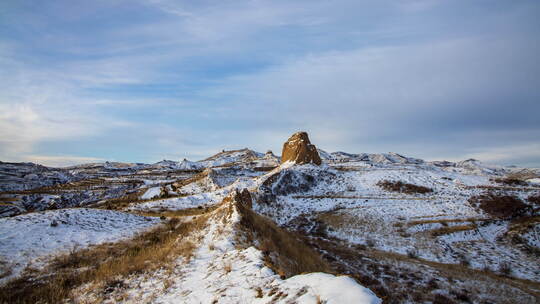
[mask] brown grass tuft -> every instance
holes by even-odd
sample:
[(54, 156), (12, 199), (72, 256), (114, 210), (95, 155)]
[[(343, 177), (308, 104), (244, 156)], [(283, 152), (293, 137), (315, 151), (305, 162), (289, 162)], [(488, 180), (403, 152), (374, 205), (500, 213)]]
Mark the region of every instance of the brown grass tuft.
[(262, 298), (264, 296), (263, 291), (261, 287), (258, 287), (255, 289), (256, 293), (256, 298)]
[(228, 261), (223, 265), (223, 269), (225, 273), (230, 273), (232, 270), (232, 265), (230, 261)]
[(435, 237), (443, 235), (445, 235), (462, 231), (466, 231), (475, 229), (478, 227), (474, 224), (468, 224), (466, 225), (460, 225), (443, 227), (436, 229), (434, 229), (430, 231), (431, 235)]

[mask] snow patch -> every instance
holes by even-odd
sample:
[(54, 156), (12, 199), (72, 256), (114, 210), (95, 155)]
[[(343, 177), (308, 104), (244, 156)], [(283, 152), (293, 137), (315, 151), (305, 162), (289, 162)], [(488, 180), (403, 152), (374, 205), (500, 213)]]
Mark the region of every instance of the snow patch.
[(309, 286), (311, 291), (297, 299), (297, 303), (315, 303), (319, 300), (329, 304), (354, 303), (362, 304), (363, 303), (381, 303), (382, 301), (374, 295), (372, 291), (356, 283), (352, 278), (345, 276), (336, 276), (324, 273), (310, 273), (292, 277), (284, 281), (285, 285), (296, 285), (296, 287)]
[(158, 197), (160, 197), (161, 191), (161, 187), (150, 187), (141, 197), (141, 199), (145, 200), (148, 199), (152, 199)]

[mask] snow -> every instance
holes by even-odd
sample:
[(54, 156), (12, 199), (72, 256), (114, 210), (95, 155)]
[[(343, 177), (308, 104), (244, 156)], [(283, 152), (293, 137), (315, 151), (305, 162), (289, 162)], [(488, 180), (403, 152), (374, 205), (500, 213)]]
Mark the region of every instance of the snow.
[(533, 246), (537, 248), (540, 248), (540, 224), (535, 224), (530, 230), (522, 235), (523, 239), (526, 241), (529, 246)]
[(264, 154), (250, 150), (246, 148), (247, 149), (228, 151), (224, 151), (202, 161), (197, 162), (207, 168), (216, 167), (238, 162), (254, 160), (255, 159), (264, 157)]
[(188, 170), (195, 170), (200, 169), (204, 167), (203, 165), (197, 162), (193, 162), (185, 159), (178, 165), (177, 169)]
[[(301, 274), (287, 279), (281, 278), (265, 265), (263, 253), (254, 247), (240, 245), (243, 231), (239, 226), (241, 216), (233, 203), (228, 203), (220, 206), (210, 214), (206, 227), (202, 230), (182, 237), (182, 241), (193, 240), (199, 245), (189, 262), (182, 258), (178, 258), (170, 272), (159, 270), (147, 275), (137, 275), (124, 280), (125, 288), (119, 291), (124, 297), (123, 303), (178, 303), (179, 298), (184, 303), (214, 303), (217, 299), (219, 303), (317, 303), (317, 299), (331, 303), (382, 303), (370, 290), (361, 286), (349, 277), (320, 273)], [(81, 296), (78, 300), (83, 302), (92, 298), (93, 289), (83, 287), (75, 293)], [(114, 299), (114, 292), (109, 296)]]
[[(183, 236), (198, 245), (191, 260), (178, 258), (172, 274), (159, 270), (154, 273), (126, 278), (128, 302), (176, 303), (180, 297), (185, 302), (210, 303), (217, 299), (222, 303), (315, 303), (319, 300), (328, 303), (381, 303), (372, 293), (348, 277), (319, 273), (303, 274), (284, 280), (266, 266), (263, 254), (252, 245), (239, 245), (237, 227), (240, 215), (235, 211), (224, 219), (220, 214), (219, 202), (235, 189), (249, 189), (254, 197), (254, 210), (271, 218), (280, 225), (297, 228), (295, 220), (302, 219), (311, 224), (323, 223), (328, 235), (351, 244), (371, 244), (374, 249), (406, 255), (408, 250), (415, 249), (419, 258), (444, 263), (460, 263), (466, 257), (471, 268), (481, 269), (489, 265), (494, 272), (502, 263), (509, 263), (514, 271), (513, 276), (538, 281), (540, 277), (540, 265), (509, 239), (509, 221), (487, 220), (488, 216), (470, 204), (467, 199), (487, 191), (476, 186), (494, 186), (490, 179), (511, 169), (485, 165), (475, 160), (459, 162), (426, 162), (394, 153), (368, 154), (329, 153), (319, 150), (324, 162), (322, 166), (296, 164), (289, 162), (279, 165), (279, 159), (271, 154), (264, 155), (246, 149), (224, 152), (200, 162), (163, 161), (152, 165), (109, 163), (104, 166), (116, 172), (125, 168), (138, 168), (140, 176), (114, 175), (106, 178), (107, 182), (138, 180), (145, 182), (129, 193), (145, 189), (142, 200), (156, 199), (173, 181), (194, 177), (195, 172), (170, 173), (167, 169), (186, 170), (216, 167), (205, 171), (206, 176), (182, 187), (171, 195), (181, 196), (144, 202), (130, 205), (126, 211), (171, 211), (202, 207), (217, 206), (207, 227), (195, 235)], [(126, 238), (159, 222), (157, 219), (110, 211), (89, 209), (65, 209), (0, 219), (0, 275), (3, 267), (12, 268), (14, 277), (27, 265), (40, 267), (54, 254), (72, 249)], [(425, 194), (387, 192), (376, 184), (383, 180), (404, 182), (431, 188), (434, 192)], [(520, 234), (527, 245), (540, 247), (540, 225), (536, 223)], [(24, 171), (24, 180), (38, 181), (45, 173), (34, 174), (33, 167)], [(40, 195), (39, 204), (46, 205), (59, 201), (59, 195)], [(280, 165), (270, 172), (256, 172), (252, 167)], [(436, 236), (433, 231), (456, 226), (463, 228)], [(514, 193), (525, 200), (536, 192), (530, 190)], [(278, 173), (273, 185), (266, 185), (265, 181)], [(269, 194), (269, 200), (260, 199)], [(528, 182), (539, 183), (537, 178)]]
[(528, 179), (527, 182), (535, 184), (539, 184), (540, 186), (540, 178), (531, 178), (533, 179)]
[(1, 279), (0, 283), (19, 274), (27, 266), (39, 267), (44, 265), (45, 261), (52, 255), (68, 251), (77, 248), (81, 248), (96, 244), (115, 241), (133, 236), (137, 233), (159, 223), (159, 219), (106, 210), (80, 208), (82, 209), (67, 209), (33, 213), (7, 218), (0, 218), (0, 260), (8, 264), (12, 272), (11, 276)]
[(382, 301), (373, 294), (370, 290), (363, 287), (358, 284), (352, 279), (346, 276), (336, 276), (324, 273), (310, 273), (308, 274), (298, 275), (290, 278), (285, 281), (285, 285), (309, 286), (313, 292), (304, 295), (297, 299), (298, 303), (317, 303), (317, 298), (312, 294), (319, 296), (319, 300), (329, 304), (354, 303), (381, 303)]
[(207, 206), (212, 205), (220, 201), (223, 196), (211, 192), (209, 193), (204, 193), (192, 195), (184, 197), (180, 197), (158, 200), (150, 202), (137, 204), (128, 208), (129, 211), (165, 210), (164, 209), (173, 211), (178, 210), (193, 208), (201, 206)]
[(157, 186), (159, 187), (152, 187), (147, 190), (141, 197), (141, 199), (145, 200), (146, 199), (152, 199), (160, 196), (161, 192), (161, 187)]
[(175, 181), (176, 180), (170, 179), (160, 179), (154, 180), (148, 179), (144, 179), (142, 180), (145, 186), (157, 185), (167, 183), (171, 183)]
[[(355, 170), (349, 171), (331, 170), (337, 163), (330, 163), (325, 166), (294, 166), (280, 171), (295, 170), (294, 176), (309, 175), (316, 177), (316, 184), (306, 187), (297, 187), (303, 183), (297, 177), (286, 181), (302, 191), (294, 193), (280, 193), (278, 185), (281, 179), (277, 178), (272, 190), (274, 195), (267, 204), (258, 202), (254, 205), (254, 210), (270, 217), (279, 224), (294, 227), (296, 218), (305, 218), (324, 221), (327, 226), (326, 233), (330, 236), (340, 239), (352, 244), (364, 244), (373, 243), (376, 249), (403, 254), (414, 249), (420, 258), (443, 263), (460, 263), (464, 256), (470, 258), (471, 267), (482, 269), (486, 265), (498, 265), (502, 262), (507, 262), (514, 268), (515, 276), (533, 280), (540, 279), (540, 267), (534, 265), (533, 259), (510, 242), (502, 241), (506, 239), (507, 223), (497, 222), (485, 225), (486, 216), (482, 211), (473, 207), (468, 201), (471, 196), (481, 194), (484, 190), (475, 186), (491, 185), (490, 175), (448, 170), (430, 164), (385, 164), (368, 167), (351, 162), (338, 164)], [(389, 192), (376, 185), (381, 180), (398, 181), (432, 188), (435, 192), (424, 194), (410, 194)], [(535, 227), (521, 236), (529, 245), (534, 246), (539, 243), (540, 237)], [(466, 229), (467, 225), (474, 228), (435, 236), (431, 232), (445, 227), (462, 226)], [(431, 221), (451, 220), (443, 223), (408, 224), (421, 220)], [(515, 194), (525, 199), (532, 194), (525, 192)]]

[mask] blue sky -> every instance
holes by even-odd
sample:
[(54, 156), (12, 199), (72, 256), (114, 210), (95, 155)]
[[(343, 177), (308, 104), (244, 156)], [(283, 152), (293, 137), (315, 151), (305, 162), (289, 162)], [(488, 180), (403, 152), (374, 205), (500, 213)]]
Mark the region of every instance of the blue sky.
[(396, 152), (421, 158), (454, 160), (475, 158), (491, 163), (540, 167), (540, 1), (385, 0), (301, 1), (193, 1), (147, 0), (43, 1), (7, 0), (0, 2), (0, 161), (32, 161), (55, 166), (103, 160), (149, 162), (165, 159), (201, 159), (221, 150), (249, 147), (259, 151), (274, 150), (279, 155), (282, 143), (295, 131), (306, 130), (317, 146), (328, 151), (367, 152)]

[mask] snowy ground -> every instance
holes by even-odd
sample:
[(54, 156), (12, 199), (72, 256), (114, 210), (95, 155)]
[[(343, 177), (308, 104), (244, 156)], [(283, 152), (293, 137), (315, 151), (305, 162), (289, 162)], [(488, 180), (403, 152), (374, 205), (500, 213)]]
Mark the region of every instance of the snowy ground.
[[(296, 276), (283, 280), (263, 263), (263, 254), (253, 246), (246, 247), (238, 246), (238, 234), (243, 232), (236, 227), (240, 220), (240, 215), (235, 206), (232, 213), (225, 212), (231, 207), (230, 203), (221, 206), (213, 212), (206, 228), (198, 233), (188, 238), (198, 240), (199, 246), (191, 260), (187, 262), (182, 258), (178, 259), (172, 273), (160, 272), (131, 277), (123, 281), (124, 288), (115, 291), (108, 296), (111, 302), (120, 296), (123, 303), (140, 303), (144, 302), (161, 303), (177, 303), (179, 298), (185, 303), (266, 303), (382, 303), (369, 289), (361, 286), (349, 277), (320, 273), (313, 273)], [(81, 288), (79, 300), (96, 299), (92, 289)]]
[[(540, 194), (537, 179), (531, 179), (526, 190), (507, 189), (491, 180), (511, 171), (501, 167), (490, 167), (473, 160), (458, 163), (426, 162), (392, 153), (370, 154), (324, 153), (325, 163), (321, 166), (284, 164), (270, 171), (280, 161), (277, 157), (245, 149), (223, 152), (200, 162), (183, 162), (163, 161), (152, 165), (111, 163), (82, 166), (69, 169), (70, 174), (91, 176), (94, 183), (76, 183), (64, 194), (34, 193), (41, 204), (74, 194), (96, 192), (96, 197), (109, 198), (130, 194), (136, 197), (117, 207), (123, 212), (92, 209), (67, 209), (25, 214), (0, 220), (0, 271), (13, 271), (5, 280), (19, 274), (25, 266), (41, 267), (52, 254), (86, 246), (127, 238), (158, 223), (158, 219), (137, 216), (124, 212), (162, 212), (216, 206), (235, 189), (249, 189), (254, 197), (253, 210), (270, 218), (282, 226), (334, 240), (343, 241), (348, 247), (365, 246), (390, 254), (413, 255), (423, 260), (451, 264), (466, 264), (469, 269), (489, 269), (495, 272), (503, 264), (511, 265), (511, 276), (540, 282), (540, 267), (536, 257), (514, 243), (509, 233), (514, 224), (507, 220), (495, 220), (469, 204), (469, 197), (485, 193), (490, 186), (500, 192), (515, 195), (526, 202), (529, 196)], [(209, 226), (195, 235), (189, 236), (198, 247), (191, 259), (178, 258), (172, 272), (159, 270), (154, 273), (123, 278), (123, 287), (106, 295), (106, 302), (151, 303), (173, 303), (180, 298), (187, 303), (251, 303), (288, 302), (307, 303), (380, 303), (371, 291), (359, 285), (349, 277), (318, 273), (304, 274), (283, 280), (264, 265), (262, 253), (253, 246), (238, 246), (235, 225), (240, 219), (236, 212), (224, 220), (221, 207), (211, 211), (214, 216)], [(400, 181), (433, 189), (431, 193), (422, 194), (389, 192), (376, 184), (381, 181)], [(519, 234), (528, 245), (538, 248), (540, 243), (540, 223), (532, 221)], [(105, 296), (84, 286), (80, 288), (80, 300), (96, 299)], [(9, 195), (0, 196), (5, 209), (15, 206)], [(165, 188), (174, 197), (160, 198)], [(120, 184), (119, 190), (110, 190), (113, 183)], [(181, 187), (171, 190), (175, 180)], [(425, 276), (436, 276), (436, 272), (428, 272)], [(14, 215), (9, 209), (4, 215)], [(190, 215), (181, 221), (193, 219)], [(261, 171), (254, 167), (267, 167)]]
[[(511, 265), (514, 276), (531, 280), (540, 281), (540, 267), (535, 258), (515, 245), (504, 235), (508, 230), (508, 221), (491, 222), (488, 216), (468, 203), (470, 196), (481, 194), (484, 190), (475, 186), (495, 186), (488, 175), (465, 174), (452, 170), (448, 171), (426, 164), (413, 165), (409, 164), (388, 165), (368, 167), (347, 163), (348, 168), (355, 169), (346, 171), (334, 170), (327, 166), (318, 167), (310, 165), (295, 167), (294, 171), (316, 177), (318, 181), (307, 190), (295, 193), (276, 195), (271, 204), (257, 204), (254, 209), (269, 216), (282, 225), (293, 226), (300, 219), (307, 219), (313, 224), (315, 220), (323, 223), (329, 236), (341, 239), (353, 244), (367, 244), (381, 250), (403, 254), (413, 253), (420, 258), (443, 263), (466, 263), (477, 269), (491, 269), (496, 272), (504, 263)], [(376, 185), (383, 180), (400, 181), (433, 189), (432, 193), (422, 194), (389, 192)], [(523, 236), (531, 246), (540, 242), (537, 229), (533, 228)], [(454, 226), (459, 226), (466, 230), (432, 236), (433, 231)], [(511, 193), (525, 200), (530, 195), (540, 191), (517, 192)], [(301, 188), (303, 183), (309, 183), (298, 178), (286, 181)], [(466, 224), (474, 228), (468, 229)]]
[(195, 208), (201, 206), (208, 206), (213, 205), (217, 203), (222, 199), (222, 195), (217, 194), (210, 192), (211, 193), (206, 193), (191, 195), (190, 196), (162, 199), (144, 203), (135, 204), (129, 207), (126, 211), (154, 211), (167, 210), (174, 211), (192, 208)]
[(155, 218), (145, 217), (114, 211), (80, 208), (82, 209), (66, 209), (27, 214), (9, 218), (0, 218), (0, 262), (2, 262), (2, 270), (12, 272), (9, 276), (4, 277), (1, 282), (16, 276), (27, 266), (42, 267), (49, 256), (56, 254), (105, 242), (111, 242), (130, 237), (137, 233), (157, 224), (159, 220)]

